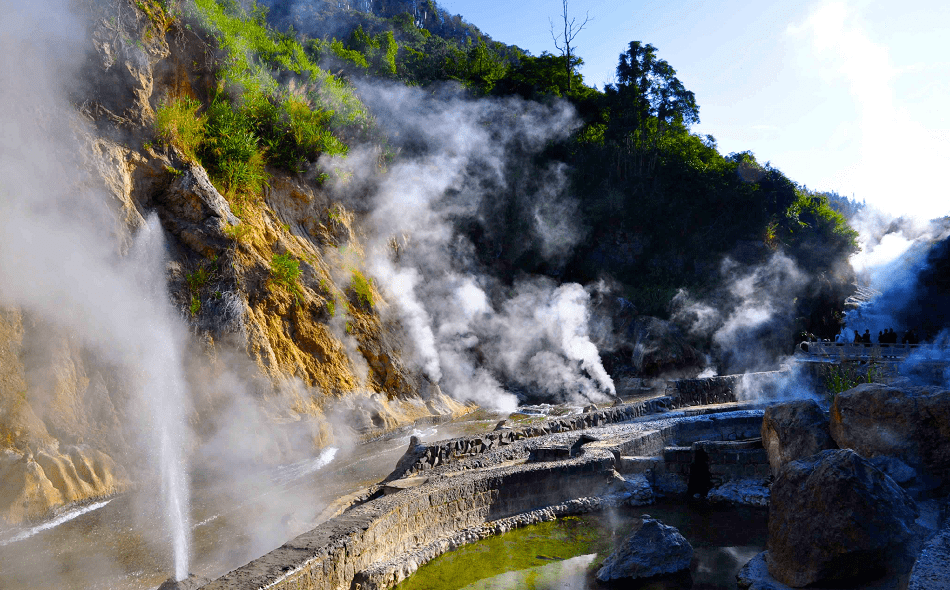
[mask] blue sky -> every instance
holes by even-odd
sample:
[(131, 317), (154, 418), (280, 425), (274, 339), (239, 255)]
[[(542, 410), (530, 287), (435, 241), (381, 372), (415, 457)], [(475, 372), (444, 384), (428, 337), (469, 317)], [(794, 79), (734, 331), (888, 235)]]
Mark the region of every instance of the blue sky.
[[(855, 197), (888, 213), (927, 218), (950, 214), (950, 77), (950, 3), (931, 1), (888, 2), (824, 0), (800, 2), (708, 1), (696, 0), (613, 2), (605, 0), (571, 0), (568, 12), (582, 19), (587, 12), (592, 19), (575, 40), (585, 82), (599, 86), (612, 81), (618, 57), (631, 39), (652, 43), (696, 95), (702, 122), (692, 130), (716, 137), (721, 152), (752, 150), (760, 162), (768, 161), (798, 183)], [(562, 0), (525, 0), (505, 3), (468, 0), (439, 0), (444, 9), (459, 14), (498, 41), (516, 45), (537, 55), (546, 50), (556, 54), (548, 19), (560, 19)]]

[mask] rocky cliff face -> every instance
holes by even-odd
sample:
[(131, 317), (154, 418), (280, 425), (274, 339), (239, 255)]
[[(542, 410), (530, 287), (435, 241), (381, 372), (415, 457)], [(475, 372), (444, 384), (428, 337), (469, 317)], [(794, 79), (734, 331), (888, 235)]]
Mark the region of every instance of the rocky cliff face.
[[(167, 245), (168, 295), (193, 333), (186, 370), (194, 397), (189, 417), (199, 444), (221, 432), (222, 413), (233, 405), (237, 390), (245, 392), (275, 431), (294, 431), (256, 459), (280, 461), (325, 445), (340, 433), (356, 437), (402, 425), (422, 417), (457, 414), (465, 409), (407, 365), (401, 327), (387, 315), (388, 304), (368, 281), (369, 297), (354, 290), (353, 274), (362, 272), (360, 236), (353, 215), (331, 201), (316, 182), (271, 170), (269, 185), (258, 198), (242, 201), (241, 223), (232, 212), (233, 203), (216, 189), (205, 170), (169, 148), (158, 148), (153, 127), (155, 111), (165, 98), (189, 96), (205, 101), (214, 83), (216, 47), (192, 26), (168, 18), (152, 2), (95, 2), (89, 34), (92, 47), (78, 83), (70, 85), (72, 101), (84, 121), (76, 147), (88, 176), (82, 182), (105, 189), (120, 250), (127, 249), (152, 214), (158, 217)], [(135, 484), (134, 413), (146, 410), (131, 404), (123, 374), (75, 335), (17, 307), (0, 309), (0, 524), (14, 524), (41, 517), (57, 506), (120, 492)], [(300, 280), (292, 287), (273, 280), (274, 255), (289, 255), (300, 262)]]

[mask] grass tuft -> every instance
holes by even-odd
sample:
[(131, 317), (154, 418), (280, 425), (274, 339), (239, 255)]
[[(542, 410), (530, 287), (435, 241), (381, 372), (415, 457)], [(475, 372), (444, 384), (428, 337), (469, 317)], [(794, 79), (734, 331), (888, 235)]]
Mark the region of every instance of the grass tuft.
[(206, 116), (197, 114), (201, 106), (199, 101), (187, 97), (167, 100), (156, 110), (155, 127), (159, 138), (166, 144), (175, 147), (189, 161), (198, 162), (198, 150), (205, 136), (205, 128)]
[(369, 308), (373, 308), (374, 302), (372, 287), (370, 282), (359, 270), (353, 270), (351, 277), (351, 287), (357, 298), (357, 301)]
[(301, 272), (299, 261), (289, 254), (273, 255), (271, 262), (271, 282), (287, 290), (295, 299), (299, 303), (303, 295), (299, 283)]

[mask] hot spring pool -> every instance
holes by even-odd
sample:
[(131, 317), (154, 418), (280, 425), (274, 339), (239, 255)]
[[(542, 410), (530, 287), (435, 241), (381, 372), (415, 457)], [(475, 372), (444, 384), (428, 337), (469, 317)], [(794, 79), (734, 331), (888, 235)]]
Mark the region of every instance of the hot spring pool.
[(463, 547), (440, 557), (423, 566), (412, 576), (397, 586), (397, 590), (601, 590), (605, 587), (596, 582), (594, 575), (602, 562), (634, 526), (641, 515), (647, 514), (680, 530), (694, 548), (694, 557), (688, 573), (622, 586), (628, 588), (656, 590), (735, 590), (735, 575), (746, 562), (765, 548), (767, 533), (767, 509), (719, 506), (695, 503), (665, 501), (651, 506), (619, 509), (533, 525)]

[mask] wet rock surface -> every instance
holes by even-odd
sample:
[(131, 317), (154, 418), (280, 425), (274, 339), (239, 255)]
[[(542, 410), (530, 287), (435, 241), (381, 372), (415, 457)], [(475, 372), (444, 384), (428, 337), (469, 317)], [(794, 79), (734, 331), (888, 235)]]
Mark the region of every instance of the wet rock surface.
[(773, 477), (777, 476), (782, 466), (791, 461), (811, 456), (823, 450), (837, 448), (829, 430), (829, 418), (814, 400), (798, 400), (773, 406), (766, 409), (763, 419), (761, 434), (763, 445), (768, 455)]
[(852, 449), (863, 456), (870, 458), (881, 456), (895, 457), (910, 466), (937, 480), (934, 484), (946, 484), (950, 470), (950, 391), (934, 387), (903, 387), (899, 389), (887, 385), (872, 383), (860, 385), (836, 396), (832, 409), (830, 429), (832, 436), (839, 447)]
[(707, 496), (707, 500), (712, 503), (719, 503), (760, 507), (769, 507), (770, 491), (766, 481), (757, 479), (751, 480), (745, 479), (730, 481), (710, 490)]
[(943, 529), (928, 541), (920, 553), (912, 570), (907, 590), (936, 590), (950, 588), (950, 525), (945, 525)]
[(616, 496), (618, 500), (631, 506), (643, 506), (651, 504), (655, 501), (654, 493), (651, 485), (647, 478), (641, 474), (630, 474), (625, 476), (615, 472), (613, 476), (614, 480), (611, 485), (611, 493)]
[(749, 562), (744, 565), (736, 576), (737, 586), (738, 590), (789, 590), (790, 587), (776, 580), (769, 574), (767, 560), (768, 552), (766, 551), (756, 555)]
[(160, 585), (158, 590), (195, 590), (210, 582), (212, 580), (191, 573), (185, 580), (176, 581), (170, 578)]
[(771, 488), (768, 546), (768, 572), (779, 581), (793, 587), (826, 584), (851, 583), (877, 579), (897, 571), (909, 571), (914, 559), (914, 551), (919, 545), (915, 526), (918, 510), (913, 500), (889, 477), (851, 450), (825, 450), (813, 457), (791, 462), (784, 466)]
[(688, 569), (693, 555), (693, 548), (677, 529), (644, 515), (642, 525), (623, 541), (620, 547), (604, 561), (603, 565), (596, 575), (597, 581), (606, 582), (630, 578), (637, 579), (672, 573)]

